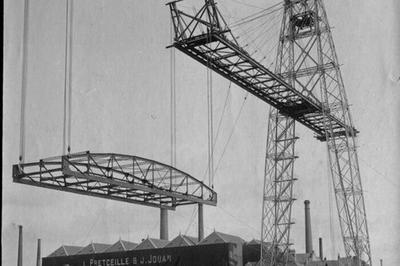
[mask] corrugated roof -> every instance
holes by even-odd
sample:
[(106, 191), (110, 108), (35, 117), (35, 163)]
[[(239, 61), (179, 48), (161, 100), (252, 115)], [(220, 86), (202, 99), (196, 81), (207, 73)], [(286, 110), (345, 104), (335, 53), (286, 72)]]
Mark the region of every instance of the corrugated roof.
[(200, 242), (199, 245), (204, 245), (218, 243), (235, 243), (244, 244), (245, 242), (243, 239), (237, 236), (227, 234), (215, 231), (212, 233)]
[(121, 240), (124, 245), (126, 250), (131, 250), (135, 249), (138, 245), (137, 243), (127, 241)]
[(77, 254), (77, 252), (83, 248), (79, 246), (64, 246), (65, 250), (67, 251), (67, 255), (69, 256)]
[(48, 256), (48, 257), (52, 257), (67, 256), (67, 254), (65, 250), (64, 246), (62, 246), (60, 247), (54, 251), (49, 255)]
[(118, 241), (109, 247), (105, 250), (104, 249), (104, 253), (117, 252), (121, 251), (125, 251), (132, 250), (138, 246), (138, 244), (136, 243), (131, 242), (122, 240), (120, 240)]
[(219, 232), (215, 232), (218, 234), (228, 243), (239, 243), (244, 244), (245, 242), (246, 241), (241, 238), (237, 236), (232, 235)]
[(52, 257), (67, 256), (75, 255), (78, 251), (82, 249), (82, 247), (78, 246), (67, 246), (63, 245), (49, 255), (48, 257)]
[(178, 236), (169, 242), (165, 247), (173, 247), (188, 246), (192, 246), (197, 244), (197, 238), (183, 235), (178, 235)]
[(197, 245), (198, 243), (199, 242), (197, 237), (195, 237), (183, 235), (185, 238), (186, 239), (192, 243), (194, 244), (192, 245)]
[(162, 248), (166, 246), (169, 242), (168, 240), (156, 239), (150, 238), (148, 238), (144, 240), (134, 249), (136, 250), (149, 249), (158, 248)]
[(90, 243), (90, 244), (80, 250), (75, 254), (77, 255), (88, 254), (101, 253), (105, 251), (105, 250), (111, 246), (112, 245), (107, 244), (97, 243)]

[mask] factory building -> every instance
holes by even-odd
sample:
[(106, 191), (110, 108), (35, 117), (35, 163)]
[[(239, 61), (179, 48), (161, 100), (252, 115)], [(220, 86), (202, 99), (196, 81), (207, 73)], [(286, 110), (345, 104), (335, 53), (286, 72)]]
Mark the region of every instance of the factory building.
[(151, 238), (146, 238), (139, 244), (121, 240), (112, 245), (97, 243), (91, 243), (85, 247), (67, 246), (62, 246), (42, 260), (44, 266), (98, 266), (163, 265), (216, 265), (226, 266), (231, 265), (243, 265), (243, 248), (245, 245), (245, 241), (239, 237), (215, 231), (199, 242), (193, 237), (180, 235), (170, 241)]
[[(135, 243), (119, 239), (115, 244), (91, 243), (84, 247), (70, 246), (62, 246), (56, 250), (47, 257), (43, 258), (43, 266), (149, 266), (153, 265), (174, 266), (260, 266), (261, 241), (256, 240), (252, 240), (248, 242), (237, 236), (215, 231), (200, 241), (196, 238), (184, 235), (179, 235), (170, 241), (166, 240), (147, 237), (140, 243)], [(342, 258), (338, 257), (337, 260), (327, 260), (323, 254), (323, 247), (322, 238), (319, 238), (319, 252), (318, 257), (315, 253), (313, 247), (311, 222), (310, 203), (307, 199), (305, 202), (305, 253), (298, 253), (294, 250), (289, 250), (288, 266), (360, 266), (359, 261), (355, 258)], [(270, 243), (264, 243), (264, 249), (268, 250)], [(365, 262), (361, 260), (361, 266), (368, 266)]]
[[(179, 235), (170, 241), (151, 238), (143, 239), (140, 244), (122, 240), (119, 240), (113, 244), (91, 243), (84, 247), (70, 246), (62, 246), (46, 257), (42, 261), (44, 266), (142, 266), (146, 265), (185, 266), (259, 266), (261, 242), (257, 240), (246, 242), (240, 237), (215, 231), (198, 243), (197, 238), (184, 235)], [(354, 266), (358, 265), (356, 260), (352, 258), (338, 258), (338, 260), (328, 260), (315, 256), (314, 252), (301, 254), (297, 254), (292, 249), (288, 266)]]

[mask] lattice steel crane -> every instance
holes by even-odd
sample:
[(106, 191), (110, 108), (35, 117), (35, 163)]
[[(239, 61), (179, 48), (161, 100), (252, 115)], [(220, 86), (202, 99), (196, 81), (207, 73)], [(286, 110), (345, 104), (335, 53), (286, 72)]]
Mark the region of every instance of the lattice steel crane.
[(357, 257), (359, 266), (363, 259), (368, 265), (372, 265), (366, 214), (356, 149), (355, 138), (358, 132), (353, 125), (328, 20), (322, 0), (283, 0), (284, 10), (276, 62), (276, 70), (272, 71), (254, 59), (236, 41), (213, 0), (206, 0), (203, 6), (194, 16), (177, 9), (177, 0), (169, 4), (175, 34), (173, 46), (191, 57), (272, 106), (269, 116), (268, 124), (261, 235), (261, 265), (285, 265), (289, 262), (290, 228), (292, 223), (291, 210), (294, 199), (292, 194), (294, 181), (293, 168), (296, 157), (294, 153), (295, 143), (298, 138), (295, 133), (295, 121), (299, 122), (313, 131), (317, 139), (327, 143), (330, 166), (344, 246), (346, 255)]

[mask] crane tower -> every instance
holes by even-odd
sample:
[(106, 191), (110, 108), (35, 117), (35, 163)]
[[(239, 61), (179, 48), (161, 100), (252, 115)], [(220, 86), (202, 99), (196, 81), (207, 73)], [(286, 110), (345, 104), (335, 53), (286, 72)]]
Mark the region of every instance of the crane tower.
[[(276, 61), (276, 72), (290, 85), (305, 96), (314, 95), (322, 104), (323, 117), (322, 121), (326, 136), (317, 136), (318, 139), (327, 143), (330, 170), (332, 176), (337, 207), (345, 251), (347, 256), (354, 256), (363, 259), (371, 265), (371, 259), (366, 214), (356, 149), (355, 137), (357, 133), (354, 129), (329, 24), (322, 0), (285, 0)], [(267, 151), (266, 158), (262, 222), (262, 238), (263, 242), (271, 241), (272, 245), (263, 248), (262, 256), (268, 265), (286, 264), (289, 256), (287, 256), (290, 245), (291, 208), (294, 200), (292, 193), (294, 180), (293, 171), (295, 158), (294, 149), (296, 140), (294, 119), (276, 109), (272, 108), (269, 115), (267, 138)], [(331, 114), (350, 126), (348, 130), (338, 131), (327, 114)]]
[(273, 107), (269, 114), (261, 232), (261, 265), (287, 265), (289, 257), (291, 218), (294, 179), (295, 143), (298, 138), (295, 133), (295, 122), (300, 123), (313, 131), (317, 140), (327, 143), (329, 163), (333, 184), (342, 236), (346, 255), (356, 257), (360, 266), (362, 260), (371, 266), (371, 256), (364, 199), (357, 156), (355, 138), (358, 133), (353, 124), (328, 20), (322, 0), (283, 0), (284, 9), (276, 61), (276, 70), (272, 71), (256, 60), (239, 44), (226, 23), (213, 0), (205, 0), (203, 7), (195, 15), (190, 15), (178, 9), (176, 0), (169, 3), (174, 30), (174, 47), (232, 82)]

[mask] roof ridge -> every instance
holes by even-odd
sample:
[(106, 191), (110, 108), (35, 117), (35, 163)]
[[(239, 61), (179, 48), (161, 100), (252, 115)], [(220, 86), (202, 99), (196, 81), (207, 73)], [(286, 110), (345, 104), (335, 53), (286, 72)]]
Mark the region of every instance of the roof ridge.
[(223, 237), (224, 236), (220, 234), (224, 234), (223, 233), (216, 231), (213, 232), (218, 236), (225, 242), (227, 242), (227, 240)]
[(185, 243), (186, 241), (186, 244), (190, 246), (191, 244), (190, 242), (189, 244), (189, 239), (184, 235), (182, 235), (182, 239), (183, 239)]
[(65, 249), (65, 245), (63, 243), (62, 247), (64, 251), (67, 256), (69, 255), (66, 248)]
[(149, 240), (150, 243), (155, 247), (157, 247), (157, 245), (155, 245), (155, 244), (152, 240), (152, 239), (148, 237), (147, 240)]
[(119, 242), (120, 242), (122, 246), (124, 251), (126, 251), (126, 248), (122, 240), (121, 239), (120, 237)]
[(246, 243), (246, 241), (239, 236), (234, 235), (226, 233), (220, 232), (215, 231), (216, 234), (217, 232), (217, 235), (221, 237), (225, 242), (229, 242), (231, 240), (228, 238), (232, 238), (238, 240), (242, 243)]

